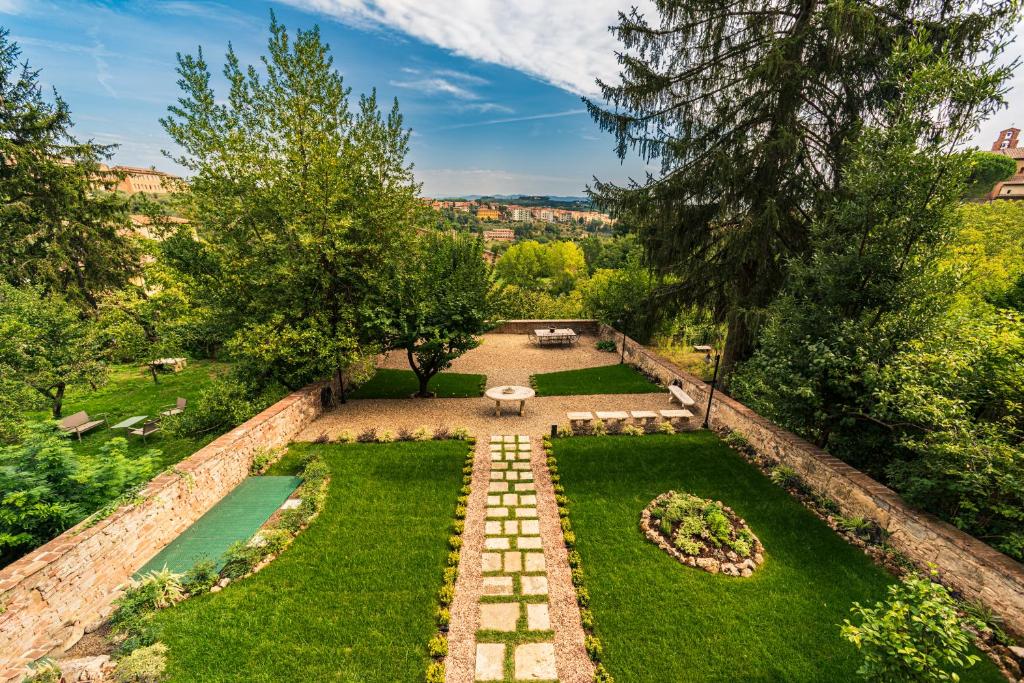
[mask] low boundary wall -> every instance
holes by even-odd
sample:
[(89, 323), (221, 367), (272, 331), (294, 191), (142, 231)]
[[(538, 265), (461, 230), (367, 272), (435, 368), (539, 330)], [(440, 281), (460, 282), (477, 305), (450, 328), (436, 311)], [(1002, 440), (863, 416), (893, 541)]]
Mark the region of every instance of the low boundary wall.
[(294, 392), (235, 429), (223, 435), (150, 482), (141, 493), (142, 503), (121, 508), (90, 526), (85, 521), (0, 571), (0, 681), (21, 680), (25, 665), (59, 647), (68, 648), (110, 613), (112, 601), (132, 574), (248, 476), (252, 455), (258, 449), (286, 445), (297, 432), (322, 413), (321, 391), (332, 385), (320, 382)]
[(602, 325), (599, 321), (591, 319), (576, 319), (542, 320), (532, 319), (534, 320), (509, 320), (499, 322), (491, 332), (495, 334), (525, 334), (530, 333), (537, 329), (555, 327), (572, 329), (579, 334), (597, 335), (600, 331)]
[[(1006, 627), (1017, 634), (1024, 634), (1024, 566), (980, 541), (932, 515), (912, 508), (893, 491), (823, 450), (774, 424), (732, 398), (715, 392), (710, 420), (712, 427), (722, 427), (741, 433), (759, 453), (794, 469), (812, 490), (835, 501), (845, 516), (859, 516), (872, 520), (890, 534), (889, 543), (919, 564), (937, 566), (943, 581), (969, 600), (980, 600), (1004, 618)], [(708, 400), (709, 385), (607, 325), (600, 325), (600, 337), (614, 340), (620, 353), (625, 338), (625, 360), (667, 384), (677, 379), (696, 401), (699, 412), (694, 418), (702, 424)]]

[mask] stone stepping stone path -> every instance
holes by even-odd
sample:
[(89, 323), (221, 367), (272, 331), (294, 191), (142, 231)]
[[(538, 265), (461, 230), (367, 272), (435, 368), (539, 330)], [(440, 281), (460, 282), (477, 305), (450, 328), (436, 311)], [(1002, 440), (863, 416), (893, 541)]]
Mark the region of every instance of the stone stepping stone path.
[(486, 453), (489, 462), (484, 533), (484, 547), (480, 560), (482, 590), (477, 602), (478, 614), (475, 653), (474, 680), (479, 681), (554, 681), (558, 679), (555, 646), (548, 605), (548, 580), (538, 518), (537, 497), (531, 460), (533, 445), (528, 435), (499, 435), (490, 437)]
[(446, 665), (448, 683), (475, 683), (479, 681), (589, 683), (594, 673), (583, 646), (583, 638), (558, 515), (542, 449), (530, 436), (501, 434), (478, 440), (464, 539), (468, 539), (461, 556), (449, 638), (450, 647)]

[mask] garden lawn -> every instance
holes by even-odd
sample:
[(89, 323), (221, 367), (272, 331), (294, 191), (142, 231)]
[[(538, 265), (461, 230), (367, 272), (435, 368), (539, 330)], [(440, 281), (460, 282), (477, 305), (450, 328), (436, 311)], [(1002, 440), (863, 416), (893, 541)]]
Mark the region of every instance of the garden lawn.
[(530, 380), (538, 396), (586, 395), (599, 394), (626, 394), (659, 392), (664, 390), (630, 365), (626, 364), (611, 365), (533, 375)]
[[(840, 637), (839, 627), (854, 601), (870, 604), (884, 597), (892, 578), (708, 431), (669, 436), (615, 437), (575, 437), (555, 440), (554, 448), (566, 493), (596, 625), (596, 635), (604, 642), (604, 662), (615, 679), (632, 683), (676, 681), (854, 681), (861, 658), (854, 646)], [(766, 548), (766, 562), (749, 579), (733, 578), (683, 566), (645, 538), (639, 528), (640, 512), (658, 495), (671, 489), (725, 502), (744, 518)], [(962, 676), (965, 681), (1002, 681), (995, 667), (985, 658)]]
[(441, 583), (467, 446), (463, 441), (378, 444), (293, 444), (286, 458), (267, 474), (291, 474), (304, 453), (319, 451), (332, 471), (328, 497), (322, 513), (283, 554), (260, 572), (221, 591), (189, 600), (156, 616), (161, 640), (169, 646), (169, 680), (182, 683), (196, 681), (318, 681), (371, 682), (422, 681), (428, 660), (426, 646), (435, 629), (436, 595)]
[[(125, 437), (129, 442), (128, 456), (140, 456), (150, 449), (162, 451), (157, 468), (162, 468), (182, 460), (217, 437), (218, 433), (206, 434), (199, 438), (177, 438), (161, 431), (148, 437), (145, 444), (140, 437), (130, 436), (126, 430), (113, 430), (108, 427), (132, 416), (141, 415), (157, 416), (180, 396), (194, 403), (200, 393), (210, 385), (213, 378), (228, 368), (227, 364), (210, 361), (190, 361), (184, 370), (177, 373), (159, 373), (159, 383), (154, 384), (148, 369), (144, 371), (137, 365), (118, 365), (111, 368), (107, 382), (94, 391), (86, 387), (77, 386), (69, 389), (63, 404), (62, 416), (66, 417), (84, 409), (90, 416), (106, 413), (107, 423), (83, 435), (80, 443), (73, 435), (68, 440), (77, 451), (96, 455), (103, 444), (115, 437)], [(37, 412), (32, 415), (39, 419), (50, 419), (50, 412)]]
[[(388, 369), (384, 368), (376, 371), (375, 375), (347, 396), (353, 399), (407, 399), (419, 390), (418, 380), (411, 370)], [(455, 398), (476, 397), (482, 395), (486, 377), (478, 374), (466, 374), (442, 372), (432, 378), (427, 388), (439, 398)]]

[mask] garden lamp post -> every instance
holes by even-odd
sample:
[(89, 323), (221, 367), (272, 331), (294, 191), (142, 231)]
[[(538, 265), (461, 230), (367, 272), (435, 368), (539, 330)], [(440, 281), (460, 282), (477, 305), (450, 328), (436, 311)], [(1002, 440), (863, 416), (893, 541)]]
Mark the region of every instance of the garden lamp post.
[(717, 376), (719, 368), (720, 354), (716, 349), (714, 359), (714, 366), (713, 377), (710, 383), (710, 388), (705, 417), (702, 427), (708, 429), (713, 398), (717, 381)]

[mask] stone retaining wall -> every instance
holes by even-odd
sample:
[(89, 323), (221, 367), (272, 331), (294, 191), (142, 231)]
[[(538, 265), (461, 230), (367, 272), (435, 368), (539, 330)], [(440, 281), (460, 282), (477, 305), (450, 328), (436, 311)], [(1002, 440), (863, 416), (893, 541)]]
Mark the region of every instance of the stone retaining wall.
[(21, 680), (25, 665), (59, 647), (68, 648), (110, 613), (112, 600), (119, 594), (119, 588), (153, 556), (212, 507), (247, 476), (254, 450), (284, 445), (321, 412), (321, 391), (329, 385), (317, 383), (296, 391), (182, 461), (171, 472), (157, 475), (142, 492), (143, 502), (121, 508), (91, 526), (82, 523), (0, 571), (0, 681)]
[(553, 326), (559, 328), (571, 328), (578, 334), (584, 334), (597, 335), (602, 325), (599, 321), (591, 319), (562, 319), (560, 320), (513, 320), (501, 321), (491, 332), (497, 334), (526, 334), (532, 332), (536, 329), (541, 329)]
[[(811, 490), (835, 500), (845, 516), (860, 516), (874, 521), (890, 534), (889, 543), (918, 563), (937, 565), (944, 582), (971, 600), (980, 600), (1004, 618), (1006, 628), (1018, 634), (1024, 634), (1024, 566), (969, 535), (931, 515), (912, 508), (890, 489), (810, 443), (775, 425), (732, 398), (716, 392), (711, 413), (711, 426), (728, 428), (742, 434), (759, 453), (794, 469)], [(710, 387), (672, 363), (627, 337), (625, 355), (627, 361), (667, 384), (677, 379), (698, 404), (694, 420), (699, 424), (703, 421)], [(621, 352), (623, 335), (607, 325), (601, 325), (600, 336), (614, 340)]]

